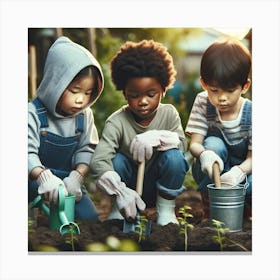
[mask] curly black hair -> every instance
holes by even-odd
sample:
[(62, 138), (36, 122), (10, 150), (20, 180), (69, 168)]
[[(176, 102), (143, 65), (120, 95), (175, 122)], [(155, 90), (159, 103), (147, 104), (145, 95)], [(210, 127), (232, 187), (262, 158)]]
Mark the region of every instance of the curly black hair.
[(111, 74), (112, 80), (115, 85), (117, 90), (124, 90), (129, 80), (133, 78), (142, 77), (152, 77), (158, 80), (164, 91), (172, 87), (175, 80), (176, 71), (174, 67), (172, 56), (168, 53), (167, 48), (160, 43), (153, 40), (143, 40), (137, 43), (129, 41), (123, 44), (121, 48), (111, 60)]

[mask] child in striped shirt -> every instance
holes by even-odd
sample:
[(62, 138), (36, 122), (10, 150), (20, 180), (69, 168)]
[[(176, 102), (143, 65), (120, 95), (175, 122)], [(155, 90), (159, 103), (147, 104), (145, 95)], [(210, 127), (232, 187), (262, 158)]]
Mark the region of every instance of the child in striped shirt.
[(213, 179), (212, 168), (214, 162), (218, 162), (221, 175), (221, 182), (230, 185), (236, 185), (245, 182), (246, 176), (249, 185), (246, 191), (246, 200), (251, 206), (252, 174), (252, 155), (251, 118), (252, 104), (250, 100), (243, 97), (250, 87), (251, 82), (249, 78), (249, 74), (251, 69), (251, 56), (249, 51), (240, 41), (233, 39), (227, 39), (227, 40), (216, 42), (209, 46), (202, 57), (200, 72), (200, 81), (204, 91), (198, 94), (195, 100), (185, 132), (190, 138), (190, 151), (194, 158), (194, 162), (192, 166), (192, 174), (198, 185), (198, 191), (201, 192), (203, 200), (207, 202), (208, 198), (207, 193), (207, 185), (211, 183)]

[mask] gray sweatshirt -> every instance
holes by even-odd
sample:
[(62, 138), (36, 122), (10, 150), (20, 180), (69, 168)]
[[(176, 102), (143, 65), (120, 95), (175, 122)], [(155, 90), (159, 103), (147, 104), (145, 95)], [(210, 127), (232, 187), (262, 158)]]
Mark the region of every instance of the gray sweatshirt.
[[(160, 104), (157, 110), (155, 117), (149, 125), (144, 127), (138, 124), (135, 120), (127, 105), (125, 105), (110, 116), (106, 121), (100, 141), (97, 146), (91, 161), (90, 166), (94, 179), (97, 180), (107, 171), (114, 171), (112, 160), (115, 157), (116, 153), (121, 153), (131, 159), (132, 159), (132, 155), (129, 151), (130, 145), (136, 135), (151, 130), (167, 130), (177, 132), (180, 139), (179, 149), (186, 153), (186, 140), (179, 115), (175, 107), (170, 104)], [(155, 159), (156, 150), (151, 158), (146, 164), (146, 169), (148, 170)]]
[[(72, 159), (72, 164), (73, 168), (80, 163), (89, 164), (91, 158), (95, 147), (99, 140), (97, 130), (94, 122), (94, 118), (90, 107), (99, 97), (103, 89), (104, 83), (103, 73), (99, 64), (90, 52), (83, 47), (73, 42), (66, 37), (59, 37), (49, 49), (46, 61), (42, 80), (37, 90), (37, 96), (47, 109), (47, 114), (49, 126), (47, 130), (60, 136), (67, 137), (75, 135), (75, 115), (67, 116), (62, 116), (56, 112), (56, 106), (59, 99), (67, 87), (76, 75), (84, 68), (91, 65), (95, 66), (99, 71), (102, 78), (102, 85), (99, 89), (98, 95), (93, 98), (83, 112), (85, 114), (84, 125), (84, 130), (81, 136), (78, 147)], [(35, 106), (29, 101), (28, 108), (28, 174), (36, 167), (44, 167), (41, 162), (38, 153), (40, 142), (40, 122), (37, 115)]]

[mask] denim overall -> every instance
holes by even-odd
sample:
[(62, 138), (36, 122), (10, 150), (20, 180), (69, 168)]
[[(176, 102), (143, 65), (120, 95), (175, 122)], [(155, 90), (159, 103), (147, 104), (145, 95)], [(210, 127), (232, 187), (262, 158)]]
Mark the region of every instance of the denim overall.
[[(36, 108), (39, 119), (41, 123), (39, 157), (43, 165), (51, 170), (53, 174), (63, 180), (64, 178), (68, 176), (72, 169), (71, 162), (72, 162), (72, 158), (78, 146), (80, 137), (84, 128), (84, 115), (82, 112), (76, 116), (76, 135), (69, 137), (64, 137), (47, 131), (48, 124), (47, 113), (46, 109), (39, 99), (37, 98), (32, 101)], [(84, 186), (83, 185), (82, 190), (83, 195), (81, 200), (75, 204), (75, 220), (84, 220), (89, 219), (96, 220), (98, 216), (98, 212), (90, 198)], [(38, 185), (35, 180), (33, 181), (29, 181), (29, 203), (38, 195)]]
[[(207, 106), (206, 117), (209, 124), (207, 135), (204, 141), (203, 146), (207, 149), (213, 150), (216, 154), (220, 156), (224, 163), (224, 169), (222, 173), (229, 171), (234, 165), (238, 165), (242, 163), (246, 158), (248, 150), (249, 139), (251, 136), (251, 127), (252, 105), (251, 101), (246, 100), (243, 108), (240, 125), (240, 134), (242, 135), (242, 139), (237, 143), (231, 144), (224, 133), (220, 128), (215, 125), (216, 113), (215, 107), (214, 107), (207, 98)], [(201, 171), (201, 165), (199, 160), (196, 160), (192, 167), (192, 173), (195, 180), (199, 185), (198, 187), (198, 191), (207, 191), (207, 185), (212, 183), (212, 180), (206, 174)], [(246, 200), (251, 200), (252, 184), (252, 174), (248, 174), (247, 179), (249, 185), (246, 191)]]
[[(188, 164), (184, 156), (183, 152), (177, 149), (170, 149), (170, 150), (159, 152), (149, 170), (145, 171), (142, 198), (146, 204), (147, 208), (155, 207), (157, 194), (167, 199), (174, 199), (183, 192), (185, 191), (185, 187), (182, 185), (184, 181), (186, 173), (189, 168)], [(128, 187), (135, 190), (136, 186), (137, 172), (137, 167), (135, 162), (124, 155), (118, 152), (112, 161), (115, 170), (120, 176), (122, 180), (126, 185)]]

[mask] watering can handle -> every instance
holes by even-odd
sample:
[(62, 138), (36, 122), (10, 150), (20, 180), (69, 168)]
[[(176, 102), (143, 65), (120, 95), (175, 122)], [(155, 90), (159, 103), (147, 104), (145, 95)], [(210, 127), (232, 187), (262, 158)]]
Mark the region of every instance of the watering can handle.
[(62, 184), (61, 183), (58, 187), (58, 207), (59, 211), (64, 211), (65, 205), (65, 200), (64, 189)]
[(143, 185), (144, 176), (145, 166), (145, 161), (141, 162), (138, 166), (137, 179), (136, 187), (136, 191), (140, 196), (142, 195)]
[(213, 167), (213, 180), (216, 188), (221, 188), (220, 174), (219, 165), (217, 162), (214, 162), (212, 169)]

